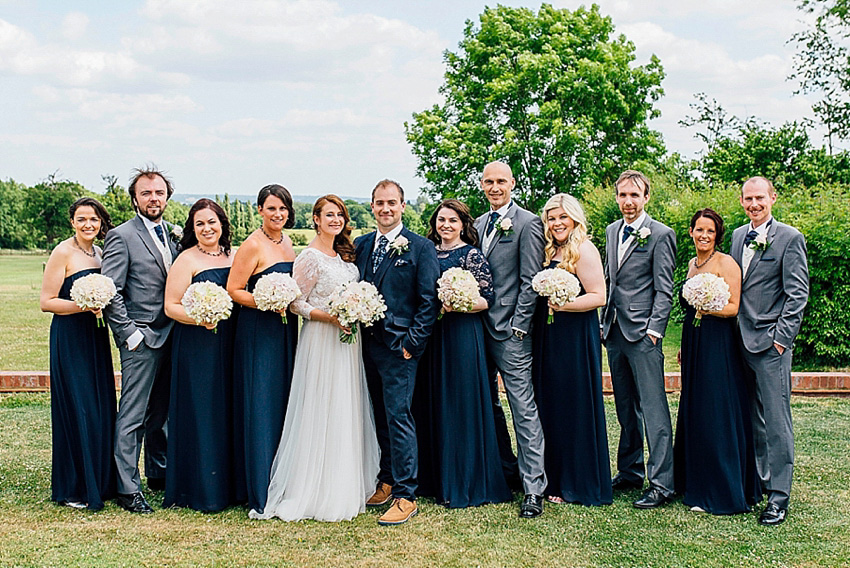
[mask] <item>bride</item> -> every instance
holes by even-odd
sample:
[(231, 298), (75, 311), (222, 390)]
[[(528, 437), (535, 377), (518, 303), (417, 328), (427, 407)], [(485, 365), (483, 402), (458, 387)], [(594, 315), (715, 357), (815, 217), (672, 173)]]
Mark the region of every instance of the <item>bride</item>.
[(295, 261), (293, 274), (303, 294), (289, 308), (305, 319), (296, 352), (290, 397), (281, 439), (272, 467), (267, 504), (262, 515), (251, 509), (249, 516), (254, 519), (277, 517), (289, 521), (308, 519), (327, 521), (349, 520), (365, 510), (365, 502), (374, 491), (378, 474), (379, 454), (373, 415), (366, 384), (359, 337), (352, 345), (339, 340), (340, 330), (349, 331), (327, 312), (329, 296), (339, 284), (357, 279), (358, 271), (354, 264), (354, 247), (350, 239), (349, 214), (342, 200), (333, 194), (318, 199), (313, 208), (313, 221), (317, 236)]

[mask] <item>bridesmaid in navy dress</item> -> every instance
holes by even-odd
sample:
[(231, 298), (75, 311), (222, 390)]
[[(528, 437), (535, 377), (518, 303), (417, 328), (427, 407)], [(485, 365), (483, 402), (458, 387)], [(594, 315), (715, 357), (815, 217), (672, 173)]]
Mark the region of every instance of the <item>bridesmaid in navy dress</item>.
[(258, 196), (258, 211), (262, 218), (262, 226), (248, 237), (235, 254), (226, 288), (234, 301), (242, 306), (237, 323), (234, 344), (234, 448), (236, 496), (240, 502), (247, 500), (250, 509), (263, 513), (266, 504), (272, 464), (281, 436), (291, 383), (298, 330), (297, 317), (290, 314), (285, 325), (280, 314), (258, 310), (252, 294), (253, 289), (260, 277), (273, 272), (292, 273), (295, 254), (291, 240), (282, 230), (294, 226), (294, 208), (290, 193), (279, 184), (263, 187)]
[(444, 314), (436, 324), (428, 347), (419, 364), (413, 407), (419, 448), (419, 495), (432, 497), (445, 506), (455, 508), (510, 501), (512, 497), (501, 466), (489, 386), (481, 311), (486, 310), (495, 298), (488, 261), (476, 246), (478, 238), (469, 209), (458, 200), (448, 199), (441, 203), (431, 218), (428, 238), (435, 242), (441, 273), (455, 266), (469, 270), (479, 282), (481, 297), (469, 313), (457, 312), (444, 305)]
[(172, 335), (172, 376), (168, 423), (169, 436), (164, 507), (179, 506), (206, 512), (219, 511), (234, 503), (233, 474), (233, 441), (232, 362), (235, 310), (231, 312), (231, 317), (216, 324), (199, 324), (187, 314), (180, 300), (190, 285), (197, 282), (211, 282), (225, 288), (231, 265), (230, 244), (230, 225), (225, 212), (216, 202), (205, 198), (197, 201), (190, 210), (180, 245), (181, 252), (169, 271), (165, 293), (165, 313), (177, 322)]
[(96, 238), (102, 239), (112, 226), (109, 215), (101, 204), (92, 198), (81, 198), (69, 208), (74, 235), (58, 244), (52, 252), (45, 268), (40, 300), (41, 311), (54, 313), (50, 329), (50, 363), (52, 435), (52, 501), (76, 508), (103, 509), (104, 500), (114, 497), (115, 490), (115, 470), (112, 456), (116, 402), (115, 385), (107, 327), (97, 325), (98, 310), (83, 311), (70, 298), (71, 287), (78, 278), (100, 271), (102, 251), (94, 242)]
[[(553, 503), (577, 503), (585, 505), (605, 505), (613, 502), (608, 444), (602, 392), (601, 369), (601, 344), (597, 309), (605, 303), (605, 282), (600, 254), (588, 238), (586, 217), (578, 201), (570, 195), (556, 194), (545, 204), (542, 216), (546, 241), (544, 268), (560, 267), (576, 275), (581, 285), (581, 293), (574, 301), (562, 306), (550, 305), (544, 296), (538, 299), (533, 330), (533, 384), (545, 440), (544, 463), (548, 482), (546, 498)], [(554, 312), (554, 323), (546, 324), (550, 307)]]
[(683, 502), (695, 511), (717, 514), (732, 514), (746, 512), (761, 499), (761, 489), (755, 462), (755, 453), (743, 362), (735, 317), (738, 312), (742, 277), (740, 268), (732, 257), (717, 250), (716, 245), (723, 241), (724, 225), (721, 216), (709, 208), (697, 212), (691, 220), (689, 233), (695, 243), (696, 257), (689, 262), (688, 279), (705, 272), (716, 274), (728, 283), (731, 295), (727, 305), (718, 312), (701, 312), (701, 325), (693, 326), (696, 310), (679, 296), (686, 313), (679, 356), (682, 375), (682, 387), (674, 448), (675, 490), (683, 495)]

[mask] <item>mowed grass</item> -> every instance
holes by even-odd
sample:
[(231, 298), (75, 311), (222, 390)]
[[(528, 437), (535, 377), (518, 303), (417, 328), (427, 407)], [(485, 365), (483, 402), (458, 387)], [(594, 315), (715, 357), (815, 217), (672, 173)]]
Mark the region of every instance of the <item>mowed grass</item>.
[[(532, 521), (517, 518), (518, 502), (451, 511), (420, 498), (420, 515), (403, 527), (379, 527), (375, 522), (381, 511), (369, 511), (350, 522), (331, 524), (308, 521), (295, 523), (249, 521), (245, 508), (235, 507), (218, 514), (203, 514), (185, 510), (161, 510), (162, 493), (147, 493), (157, 512), (148, 516), (133, 516), (110, 503), (99, 513), (59, 507), (50, 502), (50, 408), (47, 394), (0, 395), (0, 566), (180, 566), (199, 565), (244, 566), (376, 566), (380, 567), (461, 566), (850, 566), (850, 511), (847, 507), (850, 482), (850, 399), (792, 399), (798, 453), (789, 521), (776, 528), (761, 528), (756, 522), (758, 511), (742, 515), (718, 517), (690, 512), (680, 501), (659, 510), (639, 511), (630, 506), (638, 491), (616, 494), (614, 505), (595, 508), (547, 505), (543, 516)], [(612, 399), (605, 400), (612, 455), (617, 441)], [(675, 395), (669, 399), (675, 415), (677, 401)]]
[[(0, 345), (0, 371), (22, 370), (26, 371), (49, 370), (48, 340), (51, 315), (40, 312), (39, 303), (43, 265), (47, 259), (46, 255), (1, 254), (0, 259), (0, 327), (2, 334)], [(670, 323), (663, 344), (666, 371), (679, 371), (675, 356), (680, 346), (681, 326), (675, 323)], [(114, 370), (120, 370), (117, 348), (112, 345)], [(313, 230), (297, 230), (309, 235), (310, 240), (314, 235)], [(603, 370), (608, 371), (607, 358), (603, 356)], [(296, 247), (298, 253), (305, 247)]]

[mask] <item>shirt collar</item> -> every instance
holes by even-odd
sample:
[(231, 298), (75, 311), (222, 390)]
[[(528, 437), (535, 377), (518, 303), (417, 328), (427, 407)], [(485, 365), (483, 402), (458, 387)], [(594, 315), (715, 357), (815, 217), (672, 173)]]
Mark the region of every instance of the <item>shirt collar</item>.
[(647, 215), (645, 210), (635, 221), (629, 224), (624, 222), (623, 227), (621, 231), (625, 231), (625, 227), (630, 226), (636, 231), (641, 227), (644, 222)]
[(503, 205), (502, 207), (495, 211), (490, 211), (499, 214), (499, 218), (504, 217), (512, 204), (512, 200), (509, 200), (507, 204)]
[(762, 224), (758, 227), (753, 228), (752, 220), (749, 225), (749, 231), (755, 230), (757, 234), (761, 235), (766, 234), (769, 228), (773, 221), (772, 215), (768, 220), (768, 221)]
[[(391, 243), (399, 236), (402, 231), (404, 227), (401, 222), (399, 225), (387, 233), (382, 235), (387, 238), (389, 243)], [(378, 240), (382, 234), (378, 230), (378, 234), (376, 238), (376, 245)]]
[[(142, 221), (149, 232), (153, 232), (156, 226), (162, 226), (162, 218), (159, 223), (155, 223), (146, 217), (141, 215), (136, 214)], [(164, 231), (164, 225), (163, 228)]]

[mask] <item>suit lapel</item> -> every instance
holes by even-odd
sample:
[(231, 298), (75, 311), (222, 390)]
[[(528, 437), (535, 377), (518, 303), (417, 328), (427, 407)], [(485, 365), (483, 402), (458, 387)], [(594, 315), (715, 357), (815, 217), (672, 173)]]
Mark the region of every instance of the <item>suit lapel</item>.
[(137, 215), (134, 219), (135, 227), (141, 240), (160, 268), (165, 276), (167, 272), (162, 255), (162, 254), (156, 244), (154, 243), (153, 238), (141, 218)]
[(616, 278), (618, 270), (617, 251), (618, 253), (618, 240), (620, 237), (624, 221), (621, 219), (617, 225), (612, 230), (613, 234), (609, 235), (607, 246), (607, 258), (609, 277), (609, 288), (613, 288), (616, 282)]
[(361, 245), (361, 254), (355, 258), (355, 262), (361, 274), (361, 279), (365, 279), (368, 272), (375, 240), (377, 230), (364, 236)]
[[(748, 267), (747, 272), (743, 279), (742, 283), (747, 280), (757, 267), (758, 263), (766, 251), (764, 250), (755, 250), (752, 258)], [(771, 220), (766, 233), (766, 238), (768, 243), (773, 243), (777, 227), (775, 220)]]
[[(641, 229), (645, 227), (649, 227), (652, 221), (651, 217), (647, 213), (646, 217), (640, 227), (638, 227), (632, 238), (632, 241), (625, 252), (622, 259), (619, 263), (618, 270), (624, 265), (631, 254), (637, 247), (637, 234)], [(617, 234), (619, 239), (620, 232), (622, 229), (622, 223), (620, 229)]]
[(733, 232), (732, 240), (730, 247), (731, 247), (730, 254), (735, 261), (740, 265), (742, 264), (742, 245), (743, 237), (746, 231), (739, 228)]
[[(491, 254), (496, 248), (501, 238), (500, 232), (498, 226), (494, 230), (494, 234), (486, 255), (489, 258)], [(503, 218), (511, 219), (512, 223), (516, 212), (516, 207), (513, 201), (512, 201), (507, 210), (504, 216), (499, 218), (499, 224)], [(486, 224), (485, 229), (486, 231)]]
[[(390, 267), (395, 261), (395, 260), (398, 255), (393, 251), (392, 246), (393, 241), (389, 241), (387, 251), (377, 269), (374, 278), (374, 282), (376, 286), (380, 286), (380, 284)], [(404, 227), (398, 236), (405, 236), (410, 242), (410, 238), (406, 233), (410, 232)]]

